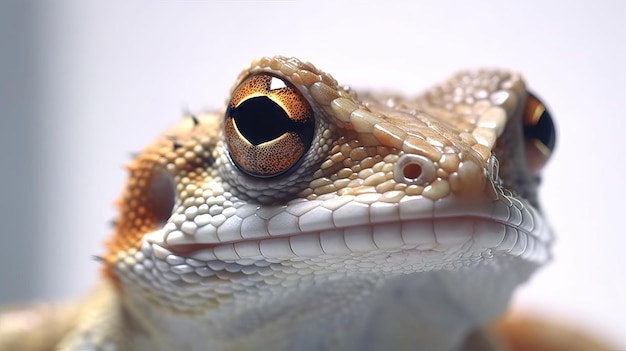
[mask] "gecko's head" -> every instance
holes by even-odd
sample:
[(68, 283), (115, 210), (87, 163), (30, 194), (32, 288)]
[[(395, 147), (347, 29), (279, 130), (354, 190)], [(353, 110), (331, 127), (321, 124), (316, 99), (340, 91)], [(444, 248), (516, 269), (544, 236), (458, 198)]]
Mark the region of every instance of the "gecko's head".
[(538, 209), (536, 197), (537, 176), (554, 145), (554, 127), (542, 104), (527, 91), (519, 75), (497, 71), (464, 72), (419, 98), (358, 96), (352, 90), (340, 87), (331, 76), (299, 60), (277, 57), (258, 60), (238, 77), (223, 113), (201, 115), (186, 119), (151, 145), (128, 166), (131, 175), (120, 205), (121, 215), (106, 258), (110, 275), (125, 287), (176, 310), (197, 312), (248, 296), (271, 299), (273, 288), (301, 289), (343, 278), (386, 279), (409, 273), (470, 267), (498, 259), (521, 262), (517, 274), (525, 278), (537, 265), (547, 260), (551, 234)]

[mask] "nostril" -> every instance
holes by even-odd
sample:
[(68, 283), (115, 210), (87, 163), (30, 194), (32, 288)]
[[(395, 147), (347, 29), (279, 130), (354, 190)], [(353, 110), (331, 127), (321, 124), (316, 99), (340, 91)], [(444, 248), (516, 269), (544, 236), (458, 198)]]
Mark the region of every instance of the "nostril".
[(436, 179), (436, 170), (432, 161), (421, 155), (407, 154), (403, 154), (398, 160), (394, 168), (394, 178), (396, 182), (403, 183), (410, 185), (424, 185)]
[(402, 171), (405, 178), (410, 179), (417, 179), (421, 176), (422, 172), (422, 168), (421, 165), (414, 163), (413, 163), (405, 165)]

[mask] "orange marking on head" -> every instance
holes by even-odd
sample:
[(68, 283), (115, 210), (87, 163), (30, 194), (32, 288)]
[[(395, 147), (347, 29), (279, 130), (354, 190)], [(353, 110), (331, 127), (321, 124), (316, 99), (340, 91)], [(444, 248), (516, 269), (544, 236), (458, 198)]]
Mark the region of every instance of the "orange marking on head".
[(125, 189), (120, 199), (116, 202), (119, 212), (119, 216), (116, 222), (114, 233), (106, 243), (106, 252), (104, 256), (105, 266), (105, 275), (117, 283), (117, 278), (113, 271), (113, 266), (118, 258), (118, 253), (127, 251), (133, 248), (139, 249), (144, 235), (157, 229), (170, 217), (174, 199), (174, 193), (169, 175), (165, 170), (164, 164), (165, 159), (158, 157), (164, 149), (158, 147), (147, 150), (127, 165), (129, 174)]

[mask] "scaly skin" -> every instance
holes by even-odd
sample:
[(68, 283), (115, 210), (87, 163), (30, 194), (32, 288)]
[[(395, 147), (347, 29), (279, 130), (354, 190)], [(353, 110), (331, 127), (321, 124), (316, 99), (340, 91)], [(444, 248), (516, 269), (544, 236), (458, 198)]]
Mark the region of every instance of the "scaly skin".
[[(539, 124), (529, 116), (544, 105), (528, 95), (524, 83), (517, 74), (500, 71), (463, 72), (416, 98), (353, 91), (340, 87), (334, 79), (311, 65), (291, 58), (261, 58), (240, 74), (223, 111), (188, 117), (153, 142), (127, 166), (130, 176), (119, 204), (120, 215), (104, 256), (104, 280), (89, 297), (67, 314), (49, 341), (32, 346), (25, 344), (27, 324), (5, 327), (18, 319), (16, 313), (0, 315), (0, 349), (45, 350), (56, 343), (59, 350), (417, 350), (496, 349), (502, 346), (480, 328), (503, 312), (514, 288), (548, 260), (552, 235), (539, 210), (536, 193), (539, 172), (549, 155), (553, 135), (537, 142), (538, 134), (525, 128)], [(26, 308), (45, 322), (47, 314)]]

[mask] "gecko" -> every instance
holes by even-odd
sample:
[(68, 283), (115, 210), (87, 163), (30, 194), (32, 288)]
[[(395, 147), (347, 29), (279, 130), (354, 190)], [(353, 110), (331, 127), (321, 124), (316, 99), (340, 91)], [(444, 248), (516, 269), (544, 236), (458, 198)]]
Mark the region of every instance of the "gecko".
[(550, 259), (553, 234), (541, 210), (537, 194), (543, 168), (555, 148), (556, 134), (552, 118), (544, 103), (527, 89), (523, 78), (513, 71), (490, 69), (463, 71), (417, 96), (371, 91), (359, 91), (339, 84), (330, 74), (295, 58), (278, 56), (257, 59), (237, 77), (222, 110), (188, 115), (146, 147), (127, 166), (129, 177), (118, 203), (119, 215), (102, 256), (102, 281), (81, 302), (64, 304), (39, 303), (0, 310), (0, 350), (506, 350), (514, 332), (489, 325), (505, 311), (514, 290)]

